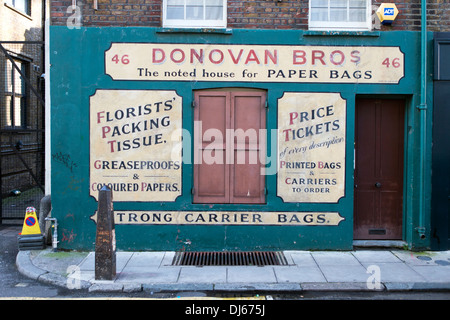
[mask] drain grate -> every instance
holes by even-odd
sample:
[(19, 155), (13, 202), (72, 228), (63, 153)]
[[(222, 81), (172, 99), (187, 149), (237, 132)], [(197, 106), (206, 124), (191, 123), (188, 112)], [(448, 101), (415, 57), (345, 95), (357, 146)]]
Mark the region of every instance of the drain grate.
[(278, 265), (288, 265), (287, 260), (283, 253), (278, 251), (265, 252), (253, 251), (247, 252), (176, 252), (175, 256), (172, 262), (172, 265), (183, 266), (255, 266)]

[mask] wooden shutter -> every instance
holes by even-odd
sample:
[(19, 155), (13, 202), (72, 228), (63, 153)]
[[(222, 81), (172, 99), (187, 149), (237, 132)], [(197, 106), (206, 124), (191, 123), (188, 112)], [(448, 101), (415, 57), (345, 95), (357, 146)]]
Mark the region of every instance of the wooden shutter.
[[(195, 93), (195, 98), (194, 125), (197, 129), (194, 133), (194, 173), (194, 203), (229, 203), (229, 166), (226, 161), (227, 149), (225, 136), (226, 134), (226, 129), (230, 127), (230, 105), (229, 93), (225, 92), (216, 92), (202, 91)], [(215, 139), (221, 136), (223, 139)]]
[[(234, 133), (233, 150), (233, 164), (230, 168), (230, 203), (265, 203), (265, 197), (264, 190), (265, 188), (265, 176), (260, 172), (264, 167), (260, 161), (260, 152), (265, 153), (265, 134), (260, 135), (260, 129), (265, 129), (265, 92), (233, 92), (231, 95), (231, 128)], [(264, 137), (260, 140), (260, 136)]]
[(266, 96), (265, 92), (223, 91), (197, 91), (194, 96), (195, 102), (194, 118), (196, 130), (194, 132), (194, 203), (265, 203), (265, 177), (261, 172), (264, 168), (260, 161), (260, 151), (265, 157), (265, 132), (260, 136), (260, 129), (265, 129), (265, 104)]

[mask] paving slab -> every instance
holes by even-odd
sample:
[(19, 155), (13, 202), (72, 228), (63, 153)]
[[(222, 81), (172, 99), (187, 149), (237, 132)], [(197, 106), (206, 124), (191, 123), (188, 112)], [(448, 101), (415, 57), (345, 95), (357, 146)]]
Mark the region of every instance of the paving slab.
[(161, 264), (163, 260), (165, 253), (166, 252), (137, 252), (132, 255), (128, 261), (127, 266), (128, 267), (159, 267)]
[[(133, 255), (135, 253), (131, 252), (117, 252), (116, 255), (116, 271), (119, 272), (126, 266), (129, 260)], [(80, 270), (85, 271), (95, 271), (95, 252), (90, 252), (83, 261), (82, 260), (78, 266), (79, 266)]]
[(178, 281), (180, 283), (196, 283), (194, 282), (201, 283), (223, 283), (227, 281), (227, 267), (212, 267), (206, 266), (204, 267), (185, 267), (181, 269), (180, 275)]
[(161, 263), (161, 266), (172, 266), (172, 262), (175, 256), (175, 252), (164, 252), (164, 257)]
[(353, 252), (352, 251), (353, 256), (360, 262), (364, 264), (388, 263), (402, 263), (402, 259), (401, 261), (396, 255), (389, 251), (373, 250), (364, 250), (358, 251), (360, 250)]
[(69, 273), (72, 266), (75, 267), (83, 261), (88, 254), (85, 252), (67, 252), (63, 251), (55, 252), (48, 250), (43, 250), (38, 254), (32, 258), (32, 262), (36, 267), (47, 270), (49, 273), (53, 273), (65, 276)]
[(339, 265), (324, 265), (320, 266), (320, 268), (328, 282), (366, 282), (371, 274), (367, 274), (367, 269), (359, 264), (357, 265), (347, 265), (343, 267)]
[[(385, 282), (425, 282), (426, 280), (425, 278), (415, 271), (409, 266), (402, 263), (378, 263), (374, 264), (371, 264), (372, 268), (379, 268), (379, 271), (380, 281), (384, 283)], [(363, 265), (368, 268), (369, 268), (369, 265)]]
[(256, 283), (260, 282), (269, 283), (277, 281), (274, 272), (273, 267), (264, 267), (248, 266), (244, 267), (238, 266), (233, 267), (228, 267), (227, 282), (232, 283), (240, 283), (244, 282), (249, 283)]
[(177, 283), (180, 271), (180, 268), (162, 268), (152, 267), (154, 268), (146, 267), (131, 267), (127, 266), (118, 276), (116, 280), (118, 282), (135, 282), (143, 284), (148, 283)]
[(332, 266), (336, 265), (345, 266), (356, 266), (360, 265), (359, 261), (353, 256), (351, 252), (312, 252), (311, 254), (315, 261), (319, 266), (319, 267), (324, 266)]
[(289, 257), (289, 260), (294, 264), (298, 266), (306, 267), (310, 267), (317, 266), (317, 264), (310, 252), (304, 251), (295, 251), (293, 252), (285, 253), (285, 256)]
[(409, 265), (422, 265), (424, 266), (431, 265), (450, 266), (450, 251), (437, 252), (433, 251), (416, 252), (404, 251), (394, 250), (396, 251), (392, 251), (395, 255), (405, 263)]
[(301, 266), (293, 267), (274, 267), (275, 274), (278, 282), (295, 282), (300, 283), (321, 282), (325, 282), (327, 281), (322, 272), (317, 265), (309, 266), (305, 266)]
[(446, 282), (450, 283), (450, 267), (445, 267), (433, 265), (429, 265), (423, 266), (414, 265), (409, 267), (420, 275), (428, 282), (435, 282), (433, 283), (442, 282)]

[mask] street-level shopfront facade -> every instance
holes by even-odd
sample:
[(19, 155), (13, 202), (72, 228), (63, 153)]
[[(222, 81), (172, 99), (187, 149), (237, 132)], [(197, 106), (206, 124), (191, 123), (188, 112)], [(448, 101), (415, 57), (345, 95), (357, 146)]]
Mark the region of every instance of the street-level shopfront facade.
[[(355, 240), (386, 240), (403, 242), (411, 249), (429, 248), (429, 223), (431, 116), (422, 123), (420, 113), (421, 69), (420, 32), (411, 31), (322, 33), (318, 31), (226, 29), (212, 32), (143, 27), (69, 28), (53, 25), (50, 29), (52, 215), (58, 219), (60, 247), (70, 249), (94, 249), (98, 192), (105, 184), (113, 190), (117, 250), (257, 250), (352, 249)], [(426, 78), (426, 88), (432, 93), (432, 80)], [(430, 111), (433, 104), (429, 94), (426, 102)]]

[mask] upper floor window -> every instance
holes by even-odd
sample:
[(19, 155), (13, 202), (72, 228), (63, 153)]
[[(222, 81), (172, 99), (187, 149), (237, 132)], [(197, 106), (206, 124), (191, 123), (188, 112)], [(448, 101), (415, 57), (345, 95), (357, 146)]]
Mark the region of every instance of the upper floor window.
[(31, 1), (29, 0), (6, 0), (6, 3), (20, 11), (28, 15), (31, 15)]
[[(5, 83), (3, 92), (0, 96), (4, 95), (4, 108), (2, 111), (1, 120), (3, 128), (21, 128), (25, 126), (26, 122), (26, 118), (25, 118), (28, 100), (27, 97), (27, 87), (25, 81), (17, 70), (9, 60), (6, 60), (4, 77)], [(27, 73), (28, 63), (24, 61), (13, 59), (16, 65), (25, 76)]]
[(371, 30), (371, 20), (370, 16), (371, 0), (310, 0), (309, 5), (309, 30)]
[(197, 28), (207, 27), (224, 28), (226, 27), (226, 0), (163, 0), (163, 27), (174, 27)]

